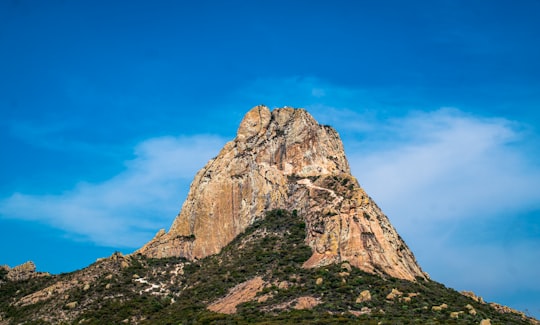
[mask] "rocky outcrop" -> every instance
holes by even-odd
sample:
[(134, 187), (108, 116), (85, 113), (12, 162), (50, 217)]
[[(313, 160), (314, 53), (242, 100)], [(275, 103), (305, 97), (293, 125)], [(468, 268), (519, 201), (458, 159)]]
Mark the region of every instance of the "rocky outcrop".
[(236, 313), (236, 308), (239, 304), (253, 300), (258, 292), (262, 290), (265, 284), (264, 280), (260, 277), (256, 277), (238, 285), (231, 289), (228, 295), (210, 304), (207, 308), (212, 311), (220, 313), (228, 314), (232, 314)]
[(474, 292), (470, 291), (460, 291), (461, 294), (470, 298), (477, 302), (484, 304), (485, 304), (485, 302), (483, 298), (479, 296), (477, 296)]
[(371, 298), (371, 294), (369, 290), (363, 290), (360, 294), (356, 300), (356, 303), (361, 303), (371, 301), (372, 297)]
[[(54, 282), (48, 286), (40, 290), (35, 291), (30, 294), (18, 299), (15, 305), (23, 307), (45, 301), (54, 297), (57, 302), (67, 299), (70, 295), (65, 295), (68, 291), (76, 288), (86, 292), (91, 287), (90, 283), (95, 283), (100, 277), (107, 277), (112, 278), (112, 274), (118, 272), (118, 270), (127, 268), (129, 266), (130, 256), (123, 256), (121, 253), (117, 252), (107, 258), (99, 259), (96, 264), (81, 270), (66, 279)], [(71, 302), (66, 302), (66, 307)]]
[(0, 266), (0, 268), (5, 274), (5, 278), (10, 281), (22, 281), (38, 277), (49, 276), (49, 273), (41, 272), (37, 272), (35, 264), (31, 261), (28, 261), (12, 268), (6, 265), (4, 266)]
[(295, 300), (295, 304), (293, 305), (293, 309), (301, 310), (310, 309), (311, 309), (320, 304), (320, 300), (314, 297), (310, 296), (303, 296), (301, 297), (300, 297)]
[(295, 210), (305, 218), (308, 232), (306, 243), (312, 247), (313, 255), (303, 266), (313, 267), (346, 261), (362, 270), (412, 280), (418, 277), (427, 278), (418, 265), (413, 255), (387, 218), (360, 186), (351, 174), (340, 137), (333, 128), (319, 124), (303, 109), (283, 108), (270, 111), (266, 106), (257, 106), (246, 114), (238, 129), (236, 138), (224, 146), (220, 153), (198, 172), (193, 181), (187, 198), (168, 232), (161, 231), (137, 252), (150, 257), (180, 256), (193, 260), (217, 253), (258, 218), (262, 218), (266, 211), (273, 209)]

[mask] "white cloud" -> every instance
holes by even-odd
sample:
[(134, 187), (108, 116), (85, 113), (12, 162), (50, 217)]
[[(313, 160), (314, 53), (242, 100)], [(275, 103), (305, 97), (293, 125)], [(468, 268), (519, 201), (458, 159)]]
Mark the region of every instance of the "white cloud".
[(149, 139), (139, 144), (135, 149), (135, 158), (126, 162), (126, 168), (122, 173), (102, 183), (79, 183), (75, 188), (60, 195), (29, 195), (18, 193), (0, 201), (0, 215), (5, 218), (13, 218), (46, 223), (63, 230), (71, 236), (92, 241), (100, 245), (135, 248), (140, 246), (154, 235), (156, 230), (170, 224), (178, 211), (187, 192), (189, 183), (197, 171), (211, 158), (215, 155), (225, 142), (222, 138), (211, 136), (195, 136), (191, 137), (164, 137)]
[[(370, 150), (358, 150), (350, 155), (352, 169), (368, 192), (382, 205), (388, 214), (407, 221), (401, 225), (405, 227), (413, 221), (435, 222), (442, 219), (485, 218), (497, 215), (498, 211), (531, 209), (540, 207), (540, 193), (534, 189), (540, 182), (540, 170), (530, 163), (518, 146), (523, 136), (516, 123), (501, 118), (484, 118), (467, 115), (455, 109), (442, 109), (427, 113), (415, 113), (405, 117), (381, 122), (376, 131), (362, 142), (375, 142), (365, 146)], [(355, 144), (355, 148), (362, 148), (362, 144)], [(383, 142), (378, 149), (376, 141)]]

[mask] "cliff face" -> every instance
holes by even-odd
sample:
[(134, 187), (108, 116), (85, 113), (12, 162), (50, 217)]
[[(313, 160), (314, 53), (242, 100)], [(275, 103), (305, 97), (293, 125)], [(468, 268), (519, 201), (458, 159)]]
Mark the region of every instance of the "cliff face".
[(270, 111), (266, 106), (257, 106), (247, 113), (240, 125), (235, 139), (224, 146), (220, 153), (198, 172), (193, 181), (187, 198), (168, 232), (162, 230), (137, 252), (150, 257), (164, 257), (177, 256), (196, 259), (217, 253), (257, 219), (262, 217), (266, 211), (273, 209), (297, 210), (305, 219), (308, 232), (306, 242), (313, 250), (313, 255), (303, 266), (312, 267), (345, 261), (370, 273), (385, 273), (395, 277), (412, 280), (416, 277), (426, 277), (416, 262), (414, 256), (392, 226), (387, 218), (363, 190), (351, 174), (339, 135), (332, 127), (320, 125), (303, 109), (283, 108)]

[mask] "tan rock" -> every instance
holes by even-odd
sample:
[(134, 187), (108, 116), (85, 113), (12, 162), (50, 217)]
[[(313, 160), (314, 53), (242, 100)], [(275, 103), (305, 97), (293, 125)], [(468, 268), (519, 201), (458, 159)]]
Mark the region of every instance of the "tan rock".
[(77, 307), (78, 303), (79, 302), (74, 301), (72, 302), (70, 302), (65, 305), (67, 307), (65, 308), (72, 309), (73, 309)]
[(371, 295), (369, 290), (363, 290), (360, 294), (356, 300), (356, 303), (361, 303), (366, 302), (371, 300)]
[(303, 109), (284, 108), (271, 111), (266, 106), (257, 106), (248, 112), (240, 124), (236, 138), (225, 145), (218, 155), (196, 174), (186, 200), (168, 232), (159, 231), (153, 239), (137, 251), (149, 257), (162, 257), (177, 256), (189, 259), (198, 259), (218, 252), (257, 219), (264, 217), (266, 211), (277, 208), (297, 211), (306, 220), (307, 230), (306, 243), (313, 249), (313, 256), (304, 263), (304, 267), (315, 267), (346, 261), (349, 266), (354, 266), (371, 273), (378, 273), (382, 270), (389, 275), (404, 279), (427, 278), (418, 265), (412, 253), (394, 229), (385, 215), (361, 188), (351, 173), (338, 133), (331, 127), (320, 125)]
[(474, 292), (470, 291), (461, 291), (460, 293), (465, 296), (472, 298), (475, 301), (484, 304), (485, 302), (483, 298), (479, 296), (477, 296)]
[(289, 283), (286, 281), (282, 281), (278, 284), (278, 288), (281, 289), (285, 289), (289, 288)]
[(402, 296), (403, 293), (398, 290), (394, 288), (386, 297), (386, 299), (391, 300), (396, 299), (394, 298), (398, 297)]
[(245, 115), (243, 120), (240, 125), (237, 132), (237, 140), (240, 142), (244, 142), (256, 136), (261, 135), (265, 132), (267, 128), (271, 118), (271, 114), (267, 107), (263, 106), (257, 106), (251, 110)]
[(491, 325), (491, 320), (489, 319), (482, 319), (479, 324), (480, 325)]
[(435, 311), (441, 311), (448, 308), (448, 305), (445, 303), (442, 304), (438, 306), (432, 306), (432, 310)]
[(343, 269), (347, 272), (350, 273), (352, 270), (352, 268), (350, 264), (346, 262), (342, 264), (341, 267)]
[(493, 303), (489, 303), (489, 305), (500, 313), (519, 313), (519, 312), (509, 307), (495, 303), (491, 302)]
[(320, 277), (316, 279), (316, 285), (321, 285), (323, 282), (323, 278)]
[(472, 314), (473, 316), (477, 314), (476, 310), (475, 309), (472, 305), (468, 304), (465, 306), (471, 316)]
[(361, 307), (363, 308), (359, 311), (351, 310), (348, 312), (351, 313), (353, 315), (358, 317), (359, 316), (369, 314), (367, 315), (371, 314), (371, 309), (367, 307)]
[(267, 294), (260, 296), (257, 300), (257, 302), (261, 303), (265, 302), (270, 298), (273, 296), (269, 294)]
[(227, 295), (210, 304), (207, 308), (212, 311), (220, 313), (228, 314), (232, 314), (236, 313), (236, 306), (242, 303), (250, 301), (254, 299), (258, 292), (260, 292), (264, 287), (264, 280), (260, 277), (255, 277), (232, 288)]
[(464, 311), (460, 311), (456, 312), (451, 312), (450, 315), (451, 318), (458, 319), (459, 317), (463, 312)]
[(50, 275), (47, 273), (36, 272), (36, 266), (31, 260), (20, 265), (16, 266), (10, 269), (9, 266), (1, 266), (6, 272), (7, 270), (6, 278), (11, 281), (20, 281), (27, 280), (31, 278), (41, 277), (46, 276)]
[(319, 304), (320, 304), (320, 300), (316, 298), (309, 296), (304, 296), (296, 299), (296, 303), (293, 306), (293, 308), (298, 310), (311, 309)]

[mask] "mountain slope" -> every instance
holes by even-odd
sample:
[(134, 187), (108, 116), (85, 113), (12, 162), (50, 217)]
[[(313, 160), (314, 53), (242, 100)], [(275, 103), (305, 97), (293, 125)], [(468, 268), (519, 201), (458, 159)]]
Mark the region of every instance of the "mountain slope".
[(0, 284), (0, 306), (4, 323), (56, 323), (99, 324), (136, 323), (145, 324), (210, 323), (247, 323), (283, 324), (288, 323), (319, 324), (361, 322), (377, 324), (479, 324), (482, 320), (491, 319), (492, 324), (529, 324), (534, 322), (522, 314), (510, 312), (501, 313), (494, 307), (471, 298), (430, 280), (411, 281), (367, 273), (345, 262), (316, 268), (301, 267), (311, 255), (311, 248), (305, 244), (306, 228), (304, 218), (295, 211), (273, 210), (249, 227), (217, 254), (193, 262), (182, 258), (151, 259), (139, 254), (130, 256), (115, 255), (97, 262), (85, 269), (73, 273)]

